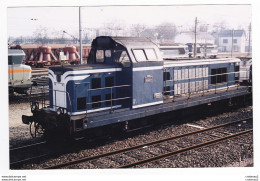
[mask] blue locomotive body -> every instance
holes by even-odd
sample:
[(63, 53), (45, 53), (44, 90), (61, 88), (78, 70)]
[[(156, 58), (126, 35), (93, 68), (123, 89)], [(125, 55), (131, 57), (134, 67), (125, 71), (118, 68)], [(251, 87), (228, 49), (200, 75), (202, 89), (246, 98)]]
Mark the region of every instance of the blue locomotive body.
[(23, 116), (23, 122), (26, 124), (36, 122), (46, 129), (51, 129), (47, 126), (51, 125), (54, 130), (61, 125), (72, 134), (78, 132), (91, 128), (122, 122), (166, 112), (198, 105), (239, 96), (249, 94), (248, 89), (239, 85), (239, 66), (240, 60), (235, 58), (225, 59), (207, 59), (193, 60), (171, 61), (172, 60), (163, 61), (158, 46), (150, 40), (146, 38), (116, 37), (111, 37), (101, 36), (92, 41), (92, 48), (88, 60), (88, 65), (80, 65), (53, 67), (49, 67), (49, 94), (50, 102), (48, 106), (44, 105), (41, 110), (38, 103), (31, 103), (35, 106), (32, 108), (33, 116)]

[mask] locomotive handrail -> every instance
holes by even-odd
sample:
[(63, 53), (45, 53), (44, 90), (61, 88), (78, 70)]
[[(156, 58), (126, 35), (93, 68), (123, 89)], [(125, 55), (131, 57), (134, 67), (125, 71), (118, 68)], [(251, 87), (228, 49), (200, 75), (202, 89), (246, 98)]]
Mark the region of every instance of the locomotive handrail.
[(173, 79), (169, 80), (165, 80), (165, 82), (167, 82), (180, 81), (194, 79), (198, 79), (212, 77), (222, 75), (226, 75), (238, 73), (240, 72), (231, 72), (227, 73), (217, 74), (205, 76), (199, 76), (201, 77), (194, 76), (194, 78), (179, 79), (175, 80)]
[[(234, 81), (230, 81), (219, 83), (214, 84), (210, 84), (207, 86), (212, 85), (210, 86), (215, 86), (215, 92), (216, 94), (216, 90), (227, 89), (228, 92), (229, 87), (233, 87), (237, 86), (238, 89), (239, 85), (240, 84), (228, 85), (228, 83), (235, 82), (237, 81), (235, 79)], [(191, 92), (191, 90), (190, 92), (191, 88), (189, 85), (187, 89), (189, 91), (185, 93), (175, 94), (176, 95), (186, 94), (190, 93), (188, 94), (195, 92), (206, 91), (204, 90), (209, 91), (214, 89), (205, 89), (205, 85), (203, 81), (203, 86), (195, 85), (194, 88), (196, 90), (196, 88), (201, 87), (203, 88), (203, 90), (199, 90), (195, 91)], [(163, 91), (163, 93), (169, 93), (177, 91), (175, 90), (172, 90), (168, 91)], [(224, 85), (227, 84), (227, 86), (219, 88), (216, 88), (216, 86), (220, 85)], [(186, 88), (182, 89), (183, 88), (179, 89), (180, 91), (185, 90), (186, 90)]]
[(112, 93), (113, 95), (113, 89), (116, 88), (126, 87), (130, 87), (132, 85), (120, 85), (118, 86), (106, 87), (102, 88), (90, 89), (88, 91), (88, 95), (90, 91), (94, 91), (101, 90), (110, 89), (111, 99), (103, 100), (104, 101), (89, 102), (85, 103), (88, 105), (99, 103), (106, 102), (110, 101), (110, 109), (112, 112), (113, 106), (113, 101), (120, 100), (129, 99), (132, 97), (124, 97), (113, 99)]
[(89, 89), (89, 91), (100, 90), (104, 89), (115, 88), (125, 87), (129, 87), (132, 85), (119, 85), (121, 86), (117, 86), (107, 87), (94, 89)]
[[(68, 96), (69, 104), (69, 108), (70, 106), (69, 110), (71, 111), (66, 111), (71, 113), (72, 109), (72, 106), (69, 92), (65, 91), (50, 89), (48, 90), (51, 91), (55, 91), (55, 105), (53, 102), (52, 106), (56, 108), (62, 108), (67, 110), (68, 108), (63, 107), (59, 106), (56, 105), (56, 101), (57, 103), (56, 98), (56, 92), (62, 92), (66, 93), (67, 98)], [(52, 105), (50, 103), (46, 105)]]
[(91, 104), (104, 102), (117, 100), (121, 100), (130, 98), (132, 97), (121, 97), (123, 98), (111, 99), (102, 101), (92, 102), (86, 104)]

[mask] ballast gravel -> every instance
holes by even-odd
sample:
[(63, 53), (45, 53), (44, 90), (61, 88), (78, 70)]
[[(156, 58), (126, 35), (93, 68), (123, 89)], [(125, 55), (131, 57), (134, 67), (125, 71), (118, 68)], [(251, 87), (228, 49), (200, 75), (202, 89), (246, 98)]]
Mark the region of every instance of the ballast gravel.
[[(178, 125), (173, 124), (159, 127), (148, 132), (141, 133), (124, 139), (110, 140), (103, 144), (86, 148), (82, 146), (81, 150), (61, 155), (55, 158), (46, 159), (40, 163), (27, 164), (22, 167), (22, 169), (41, 169), (45, 167), (78, 159), (99, 154), (117, 150), (169, 137), (174, 135), (178, 135), (198, 130), (198, 128), (187, 125), (189, 124), (196, 125), (205, 128), (245, 118), (252, 116), (252, 106), (247, 106), (249, 107), (239, 109), (233, 112), (220, 114), (215, 116)], [(221, 143), (214, 146), (207, 147), (188, 152), (175, 156), (145, 164), (138, 166), (138, 168), (175, 168), (198, 167), (223, 167), (237, 165), (237, 163), (244, 162), (247, 160), (253, 160), (253, 134), (247, 134), (246, 136)], [(173, 151), (187, 145), (201, 142), (210, 139), (205, 136), (199, 139), (193, 139), (185, 145), (181, 139), (177, 142), (175, 140), (162, 144), (158, 147), (154, 146), (149, 148), (145, 148), (141, 151), (130, 152), (120, 156), (111, 156), (105, 159), (78, 164), (66, 167), (68, 169), (84, 169), (107, 168), (117, 167), (119, 164), (137, 161), (141, 158), (147, 158), (151, 156), (160, 154), (169, 151)], [(11, 104), (9, 107), (9, 116), (10, 146), (15, 146), (20, 145), (26, 142), (35, 141), (30, 138), (29, 129), (27, 125), (22, 124), (21, 118), (22, 114), (30, 115), (30, 107), (29, 103), (22, 103), (18, 104)], [(247, 122), (236, 127), (239, 129), (252, 128), (252, 123)], [(248, 165), (253, 165), (253, 163), (248, 163)]]

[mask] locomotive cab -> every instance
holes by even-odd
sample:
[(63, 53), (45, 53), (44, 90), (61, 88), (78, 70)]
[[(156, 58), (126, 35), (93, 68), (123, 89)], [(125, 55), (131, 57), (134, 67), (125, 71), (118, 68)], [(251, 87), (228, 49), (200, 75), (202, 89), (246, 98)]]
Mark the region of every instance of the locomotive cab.
[[(95, 63), (100, 63), (100, 56), (105, 58), (103, 62), (109, 64), (115, 64), (121, 67), (123, 71), (117, 72), (116, 85), (131, 85), (131, 87), (128, 87), (118, 93), (118, 96), (124, 96), (131, 97), (131, 102), (127, 102), (125, 105), (134, 109), (136, 108), (148, 106), (162, 103), (162, 99), (163, 62), (158, 46), (149, 39), (148, 38), (134, 37), (98, 37), (93, 41), (92, 45), (92, 49), (88, 60), (88, 64)], [(109, 50), (106, 48), (109, 47)], [(100, 51), (102, 52), (100, 55)]]
[(31, 67), (26, 65), (23, 65), (22, 62), (25, 56), (25, 54), (23, 50), (8, 49), (8, 75), (9, 91), (12, 92), (14, 91), (20, 93), (26, 93), (26, 91), (30, 88), (32, 83), (31, 80)]

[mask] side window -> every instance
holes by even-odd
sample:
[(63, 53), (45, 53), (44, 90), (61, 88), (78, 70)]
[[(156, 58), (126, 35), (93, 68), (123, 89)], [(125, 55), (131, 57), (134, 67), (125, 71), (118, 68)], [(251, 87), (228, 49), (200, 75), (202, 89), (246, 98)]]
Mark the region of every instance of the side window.
[(23, 57), (24, 56), (12, 56), (12, 57), (11, 61), (12, 59), (12, 64), (16, 64), (17, 65), (22, 63)]
[(228, 43), (228, 39), (223, 39), (223, 43)]
[(154, 50), (155, 49), (145, 49), (145, 52), (148, 60), (156, 60), (157, 58), (156, 54)]
[(137, 61), (141, 62), (142, 61), (155, 61), (157, 60), (157, 56), (153, 48), (149, 48), (147, 49), (134, 49), (133, 52), (135, 57)]
[(96, 62), (99, 63), (103, 63), (104, 61), (104, 51), (102, 50), (97, 50), (96, 53)]
[(121, 55), (119, 59), (119, 62), (125, 67), (130, 67), (131, 63), (130, 64), (130, 60), (126, 51), (122, 51)]
[(136, 49), (134, 50), (133, 51), (134, 55), (137, 61), (146, 61), (147, 60), (143, 49)]

